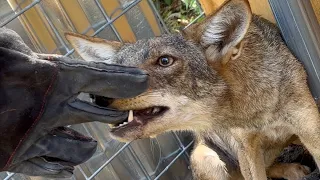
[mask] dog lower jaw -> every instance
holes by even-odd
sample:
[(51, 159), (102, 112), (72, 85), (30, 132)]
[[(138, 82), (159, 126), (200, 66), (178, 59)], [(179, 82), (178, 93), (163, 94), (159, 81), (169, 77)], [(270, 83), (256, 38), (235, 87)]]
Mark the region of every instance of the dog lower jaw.
[(159, 134), (149, 133), (151, 134), (147, 133), (147, 135), (145, 131), (146, 126), (145, 125), (141, 125), (136, 127), (132, 128), (134, 129), (130, 129), (126, 128), (124, 131), (110, 132), (111, 138), (112, 138), (121, 142), (130, 142), (134, 140), (141, 139), (150, 138), (154, 138)]
[(142, 137), (143, 133), (142, 134), (143, 130), (148, 123), (152, 122), (155, 118), (160, 117), (168, 111), (169, 109), (168, 107), (160, 106), (153, 106), (148, 108), (136, 110), (130, 110), (128, 120), (125, 121), (115, 125), (111, 125), (111, 133), (115, 139), (119, 139), (121, 141), (130, 141), (136, 139), (145, 138), (147, 137)]
[(129, 135), (119, 136), (113, 133), (110, 134), (112, 139), (114, 139), (120, 142), (126, 143), (129, 142), (140, 139), (155, 138), (158, 136), (155, 134), (150, 135), (146, 136), (148, 135), (143, 135), (141, 132), (140, 134), (141, 130), (138, 135)]

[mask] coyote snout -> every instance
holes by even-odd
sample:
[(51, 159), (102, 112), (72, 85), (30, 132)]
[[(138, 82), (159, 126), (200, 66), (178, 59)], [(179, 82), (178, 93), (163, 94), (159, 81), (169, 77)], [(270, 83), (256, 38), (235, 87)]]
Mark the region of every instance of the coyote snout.
[[(191, 158), (194, 175), (200, 179), (266, 179), (266, 167), (270, 177), (279, 177), (282, 171), (282, 178), (293, 179), (299, 179), (309, 171), (303, 166), (296, 164), (284, 164), (272, 166), (274, 159), (279, 155), (280, 151), (298, 136), (302, 142), (314, 156), (317, 162), (320, 163), (320, 129), (320, 121), (317, 107), (309, 91), (306, 81), (306, 74), (302, 66), (286, 47), (277, 28), (267, 20), (251, 14), (250, 6), (247, 0), (229, 0), (213, 14), (200, 23), (193, 25), (180, 34), (164, 35), (146, 40), (141, 40), (131, 44), (127, 43), (123, 44), (85, 36), (67, 33), (66, 37), (85, 60), (90, 61), (103, 61), (107, 63), (139, 67), (149, 74), (149, 90), (137, 97), (130, 99), (121, 99), (113, 101), (110, 106), (125, 110), (130, 111), (128, 120), (112, 126), (112, 135), (119, 140), (126, 141), (153, 136), (168, 131), (180, 131), (187, 130), (193, 132), (197, 141), (197, 145)], [(288, 173), (300, 169), (298, 173)], [(242, 174), (238, 171), (239, 164)], [(279, 171), (279, 166), (284, 168)]]
[[(185, 96), (176, 96), (159, 91), (152, 92), (146, 93), (133, 99), (121, 100), (114, 101), (111, 105), (111, 107), (114, 107), (132, 111), (133, 116), (132, 121), (128, 120), (129, 122), (124, 125), (118, 125), (118, 127), (113, 127), (111, 131), (113, 135), (121, 140), (126, 140), (126, 141), (135, 139), (152, 137), (167, 131), (176, 130), (189, 130), (194, 129), (194, 125), (200, 126), (204, 126), (209, 125), (208, 123), (200, 124), (201, 122), (195, 120), (200, 118), (202, 119), (210, 117), (209, 112), (206, 117), (203, 113), (199, 114), (195, 113), (193, 114), (189, 114), (195, 109), (205, 109), (205, 107), (201, 107), (199, 103), (192, 100)], [(180, 117), (177, 119), (176, 117)]]

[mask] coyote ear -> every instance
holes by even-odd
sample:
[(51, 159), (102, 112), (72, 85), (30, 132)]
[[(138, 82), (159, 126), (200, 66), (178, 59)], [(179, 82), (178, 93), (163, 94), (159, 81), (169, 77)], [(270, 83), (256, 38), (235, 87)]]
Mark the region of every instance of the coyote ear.
[(87, 36), (79, 34), (68, 32), (69, 33), (65, 33), (65, 38), (69, 41), (76, 51), (84, 60), (89, 61), (103, 61), (107, 63), (112, 63), (112, 58), (117, 51), (121, 46), (121, 42), (109, 41), (103, 39), (92, 37)]
[[(215, 13), (208, 17), (202, 22), (194, 25), (188, 28), (184, 33), (184, 35), (198, 42), (202, 45), (206, 52), (206, 56), (209, 61), (211, 61), (219, 59), (223, 59), (222, 63), (226, 63), (230, 59), (236, 59), (240, 55), (242, 46), (241, 42), (245, 35), (249, 27), (251, 20), (252, 15), (251, 11), (250, 6), (247, 0), (229, 0), (222, 5)], [(226, 54), (228, 56), (226, 59)]]

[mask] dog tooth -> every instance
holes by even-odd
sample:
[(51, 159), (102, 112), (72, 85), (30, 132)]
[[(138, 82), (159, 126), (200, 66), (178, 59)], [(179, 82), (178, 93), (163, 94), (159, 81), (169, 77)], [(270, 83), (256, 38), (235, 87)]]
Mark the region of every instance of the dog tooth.
[(131, 122), (133, 119), (133, 110), (131, 110), (129, 111), (128, 122)]
[(155, 106), (152, 110), (153, 115), (154, 114), (159, 112), (160, 110), (160, 108), (156, 107)]
[(127, 122), (124, 122), (118, 126), (123, 126), (129, 123)]

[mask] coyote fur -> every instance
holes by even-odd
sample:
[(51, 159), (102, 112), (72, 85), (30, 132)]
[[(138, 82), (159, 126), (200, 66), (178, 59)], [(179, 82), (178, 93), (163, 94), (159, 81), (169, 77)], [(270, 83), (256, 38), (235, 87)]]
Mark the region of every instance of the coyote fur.
[(129, 112), (129, 118), (124, 122), (114, 124), (111, 133), (115, 138), (121, 141), (130, 141), (135, 139), (152, 137), (168, 131), (193, 131), (196, 141), (196, 145), (192, 153), (191, 160), (193, 173), (196, 179), (211, 179), (222, 180), (231, 179), (264, 180), (270, 177), (294, 180), (301, 178), (309, 172), (308, 168), (299, 164), (274, 164), (274, 160), (286, 146), (298, 138), (313, 156), (318, 166), (320, 162), (320, 122), (318, 109), (307, 85), (307, 75), (302, 65), (292, 54), (284, 43), (276, 26), (266, 20), (251, 13), (250, 5), (247, 0), (228, 0), (214, 13), (201, 22), (193, 25), (179, 34), (164, 35), (146, 40), (140, 40), (135, 43), (122, 43), (70, 33), (66, 33), (66, 37), (84, 60), (91, 61), (103, 61), (108, 63), (139, 67), (147, 72), (150, 78), (148, 91), (134, 98), (114, 100), (110, 101), (110, 107), (118, 108)]

